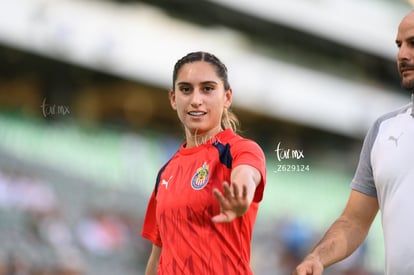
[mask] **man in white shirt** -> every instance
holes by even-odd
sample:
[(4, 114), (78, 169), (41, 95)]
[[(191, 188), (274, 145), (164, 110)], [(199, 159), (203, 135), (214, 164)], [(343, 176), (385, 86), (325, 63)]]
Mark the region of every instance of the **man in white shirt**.
[[(414, 274), (414, 168), (414, 115), (413, 110), (414, 94), (411, 103), (399, 109), (384, 115), (378, 119), (369, 131), (364, 141), (357, 170), (351, 184), (352, 189), (346, 206), (342, 214), (327, 231), (322, 239), (305, 259), (296, 268), (292, 274), (297, 275), (321, 275), (325, 267), (329, 266), (347, 257), (360, 246), (365, 239), (378, 210), (380, 210), (384, 235), (385, 249), (385, 275), (410, 275)], [(410, 92), (414, 92), (414, 11), (410, 11), (402, 20), (399, 26), (396, 41), (398, 49), (397, 62), (402, 82), (402, 86)]]

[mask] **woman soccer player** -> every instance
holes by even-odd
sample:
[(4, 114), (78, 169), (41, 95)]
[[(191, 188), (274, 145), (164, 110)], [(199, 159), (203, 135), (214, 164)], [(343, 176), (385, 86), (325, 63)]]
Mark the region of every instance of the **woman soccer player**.
[(147, 262), (146, 275), (161, 274), (210, 274), (215, 275), (252, 274), (250, 263), (250, 245), (259, 203), (262, 199), (266, 178), (265, 157), (261, 148), (253, 141), (237, 135), (238, 120), (230, 110), (232, 99), (232, 90), (229, 83), (226, 66), (215, 56), (206, 52), (194, 52), (186, 55), (175, 64), (173, 75), (173, 87), (169, 94), (171, 106), (177, 113), (179, 119), (183, 125), (186, 140), (175, 155), (160, 169), (154, 190), (150, 198), (141, 235), (153, 243), (151, 254)]

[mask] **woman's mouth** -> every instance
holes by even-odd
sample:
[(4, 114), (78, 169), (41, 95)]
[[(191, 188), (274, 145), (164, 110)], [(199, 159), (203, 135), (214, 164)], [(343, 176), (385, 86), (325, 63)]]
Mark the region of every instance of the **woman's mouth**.
[(187, 114), (191, 116), (198, 117), (202, 116), (206, 114), (206, 112), (200, 111), (191, 111), (187, 113)]

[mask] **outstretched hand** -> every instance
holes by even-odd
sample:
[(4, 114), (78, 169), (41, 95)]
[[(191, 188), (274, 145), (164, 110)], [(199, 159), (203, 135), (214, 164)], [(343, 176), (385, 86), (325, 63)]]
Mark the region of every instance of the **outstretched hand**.
[(223, 182), (223, 187), (224, 193), (221, 193), (218, 189), (214, 189), (213, 192), (220, 205), (220, 213), (212, 218), (212, 222), (220, 223), (231, 222), (237, 217), (241, 216), (246, 213), (249, 207), (249, 201), (247, 195), (247, 188), (244, 184), (241, 191), (240, 188), (237, 184), (232, 184), (230, 187), (227, 182)]

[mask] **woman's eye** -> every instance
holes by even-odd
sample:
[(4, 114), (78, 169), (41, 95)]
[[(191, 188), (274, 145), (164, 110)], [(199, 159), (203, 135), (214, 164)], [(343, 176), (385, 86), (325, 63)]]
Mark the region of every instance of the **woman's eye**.
[(211, 87), (207, 86), (202, 89), (206, 92), (210, 92), (214, 89)]
[(190, 88), (188, 87), (180, 87), (180, 89), (179, 90), (184, 93), (186, 93), (190, 92)]

